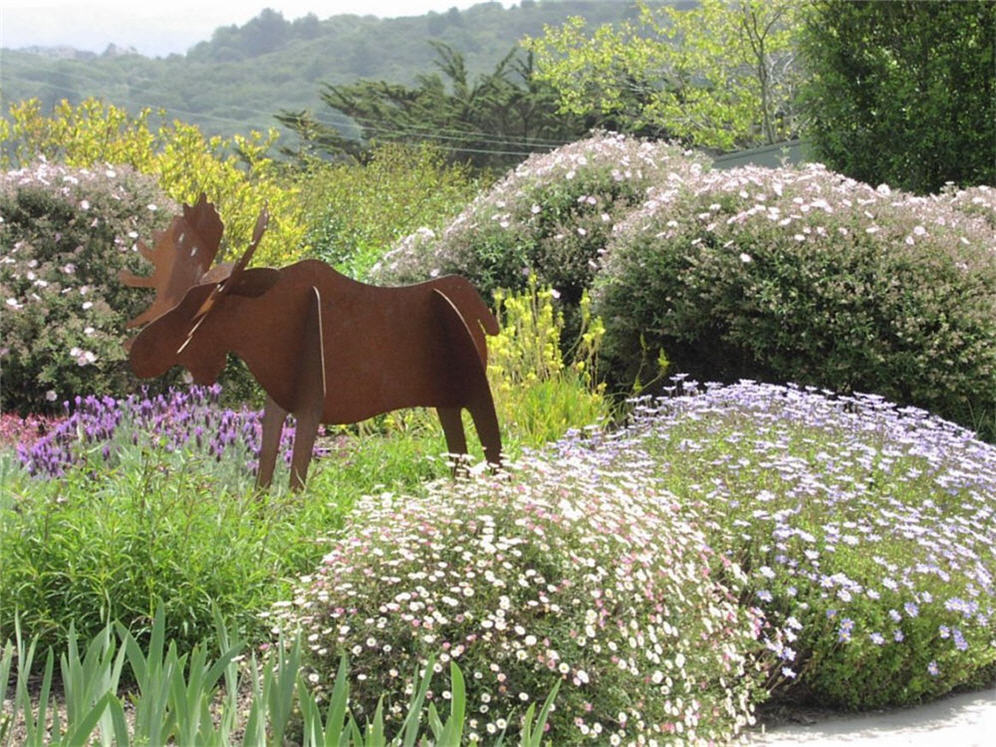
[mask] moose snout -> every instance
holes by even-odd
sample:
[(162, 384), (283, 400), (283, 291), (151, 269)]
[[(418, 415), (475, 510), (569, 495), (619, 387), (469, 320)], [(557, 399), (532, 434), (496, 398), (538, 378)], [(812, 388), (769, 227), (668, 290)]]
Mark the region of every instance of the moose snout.
[(126, 344), (130, 364), (135, 375), (140, 378), (155, 378), (166, 372), (175, 361), (164, 358), (161, 346), (161, 341), (153, 334), (151, 328), (147, 328)]

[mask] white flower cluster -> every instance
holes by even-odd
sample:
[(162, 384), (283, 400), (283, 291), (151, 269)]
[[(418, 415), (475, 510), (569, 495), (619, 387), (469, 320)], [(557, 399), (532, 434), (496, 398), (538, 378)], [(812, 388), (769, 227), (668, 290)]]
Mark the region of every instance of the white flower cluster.
[[(440, 671), (448, 661), (457, 661), (467, 677), (469, 729), (490, 735), (501, 732), (505, 718), (543, 700), (556, 680), (563, 682), (552, 719), (554, 742), (662, 744), (678, 733), (690, 741), (727, 739), (753, 721), (750, 693), (756, 683), (759, 618), (736, 605), (736, 585), (744, 578), (737, 568), (712, 555), (689, 507), (680, 507), (646, 470), (599, 468), (583, 448), (575, 452), (526, 459), (499, 478), (434, 483), (423, 496), (378, 495), (361, 502), (345, 532), (333, 542), (319, 570), (300, 582), (293, 602), (272, 611), (277, 630), (299, 630), (310, 647), (313, 684), (320, 695), (330, 692), (340, 652), (347, 652), (352, 670), (363, 674), (352, 690), (360, 706), (371, 712), (381, 694), (394, 725), (404, 716), (405, 681), (435, 653)], [(732, 591), (713, 577), (719, 567)]]

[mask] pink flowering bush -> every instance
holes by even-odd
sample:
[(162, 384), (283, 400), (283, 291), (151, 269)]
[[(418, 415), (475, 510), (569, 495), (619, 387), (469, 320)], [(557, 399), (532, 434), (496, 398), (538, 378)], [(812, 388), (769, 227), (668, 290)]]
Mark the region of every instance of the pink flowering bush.
[(755, 608), (737, 605), (744, 578), (739, 568), (711, 551), (696, 506), (680, 504), (639, 461), (602, 468), (591, 459), (549, 454), (525, 458), (505, 476), (432, 483), (421, 495), (364, 498), (316, 571), (300, 580), (292, 600), (275, 606), (271, 616), (277, 630), (300, 634), (307, 645), (306, 677), (320, 698), (329, 696), (342, 652), (348, 655), (352, 675), (351, 706), (359, 717), (371, 717), (382, 695), (388, 725), (397, 730), (411, 693), (411, 673), (435, 654), (437, 677), (428, 695), (431, 703), (449, 700), (445, 674), (449, 662), (457, 662), (466, 677), (468, 740), (492, 743), (501, 732), (513, 733), (530, 703), (539, 708), (557, 680), (561, 683), (548, 735), (554, 744), (651, 744), (683, 739), (690, 743), (728, 740), (753, 721), (752, 708), (765, 673), (759, 656), (763, 623)]
[(950, 186), (941, 191), (943, 195), (949, 202), (950, 206), (970, 216), (977, 216), (983, 218), (992, 228), (996, 229), (996, 187), (983, 185), (961, 189)]
[(487, 295), (500, 288), (522, 292), (531, 273), (536, 275), (540, 285), (553, 287), (567, 306), (577, 305), (601, 263), (602, 251), (614, 225), (644, 200), (648, 187), (702, 171), (708, 160), (668, 144), (647, 142), (616, 134), (601, 133), (545, 154), (531, 156), (485, 193), (480, 194), (439, 236), (425, 228), (406, 237), (375, 266), (372, 274), (382, 281), (409, 282), (451, 272), (467, 276)]
[(0, 175), (0, 359), (4, 387), (0, 391), (0, 409), (28, 413), (59, 412), (63, 401), (80, 393), (120, 393), (135, 384), (125, 365), (125, 323), (151, 302), (147, 293), (126, 288), (116, 277), (122, 267), (145, 273), (144, 262), (134, 249), (138, 237), (150, 242), (154, 229), (163, 228), (176, 208), (150, 179), (124, 168), (106, 166), (91, 170), (71, 168), (42, 161), (25, 168)]
[(747, 168), (690, 174), (656, 186), (640, 209), (631, 212), (612, 235), (595, 292), (595, 310), (606, 322), (604, 353), (618, 381), (630, 380), (645, 346), (663, 347), (676, 368), (707, 380), (734, 380), (741, 376), (816, 385), (839, 391), (873, 391), (901, 404), (913, 404), (996, 437), (996, 238), (992, 190), (983, 188), (923, 197), (862, 184), (813, 165), (798, 169)]

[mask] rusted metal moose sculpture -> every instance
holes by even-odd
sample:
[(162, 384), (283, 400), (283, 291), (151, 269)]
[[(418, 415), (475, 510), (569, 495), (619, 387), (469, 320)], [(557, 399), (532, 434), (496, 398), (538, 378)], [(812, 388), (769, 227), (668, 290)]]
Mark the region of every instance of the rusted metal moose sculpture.
[(185, 366), (199, 385), (215, 382), (225, 365), (228, 351), (240, 356), (268, 395), (262, 420), (262, 443), (257, 481), (261, 487), (271, 484), (282, 426), (288, 412), (297, 418), (290, 477), (291, 489), (303, 487), (319, 424), (350, 424), (394, 409), (421, 406), (437, 408), (449, 452), (465, 455), (467, 448), (460, 410), (469, 410), (489, 464), (500, 465), (502, 440), (486, 375), (486, 334), (498, 334), (497, 320), (468, 281), (453, 275), (406, 287), (376, 287), (351, 280), (320, 261), (306, 260), (280, 269), (246, 268), (269, 222), (265, 210), (258, 219), (251, 245), (237, 262), (213, 265), (224, 227), (213, 205), (202, 195), (194, 206), (186, 206), (167, 229), (156, 235), (153, 249), (140, 243), (139, 250), (156, 268), (147, 278), (122, 271), (119, 279), (129, 286), (154, 288), (157, 295), (149, 308), (129, 323), (129, 327), (146, 325), (130, 343), (129, 360), (136, 375), (143, 378), (159, 377), (175, 364)]

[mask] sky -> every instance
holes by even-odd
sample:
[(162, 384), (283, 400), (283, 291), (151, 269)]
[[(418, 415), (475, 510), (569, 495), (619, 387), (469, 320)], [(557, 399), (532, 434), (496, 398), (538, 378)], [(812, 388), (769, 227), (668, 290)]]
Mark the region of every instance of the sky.
[[(484, 0), (200, 0), (155, 0), (151, 3), (140, 0), (39, 0), (32, 2), (21, 0), (3, 0), (0, 10), (0, 47), (14, 49), (30, 46), (69, 46), (99, 53), (113, 43), (121, 47), (133, 47), (142, 54), (153, 57), (185, 52), (199, 41), (208, 40), (216, 27), (235, 24), (241, 26), (267, 8), (280, 12), (288, 22), (312, 12), (321, 19), (344, 13), (390, 17), (421, 15), (431, 10), (443, 13), (451, 7), (466, 8)], [(504, 0), (506, 7), (515, 3)]]

